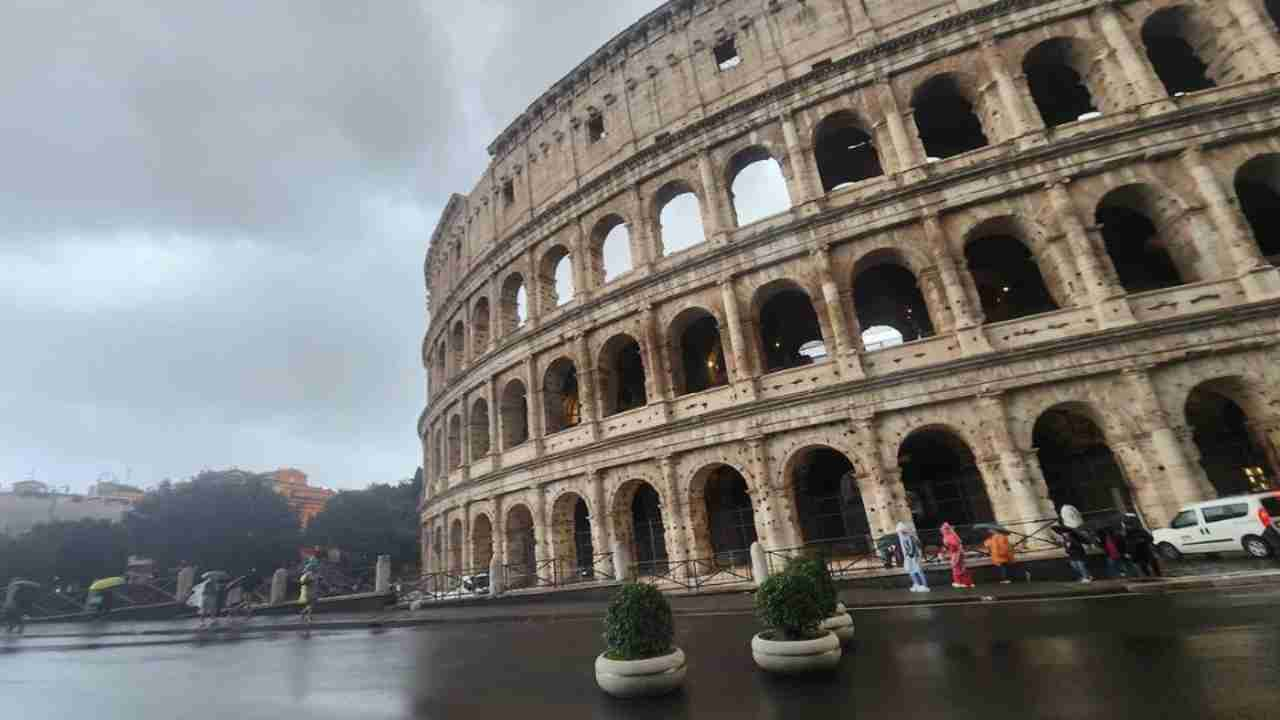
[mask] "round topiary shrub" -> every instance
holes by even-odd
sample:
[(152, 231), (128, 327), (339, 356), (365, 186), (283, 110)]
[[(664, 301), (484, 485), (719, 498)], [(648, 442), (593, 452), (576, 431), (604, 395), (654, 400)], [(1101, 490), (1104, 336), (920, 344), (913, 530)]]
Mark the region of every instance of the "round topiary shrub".
[(828, 617), (835, 614), (837, 608), (838, 596), (835, 584), (825, 561), (817, 556), (812, 558), (798, 558), (791, 560), (788, 564), (788, 569), (808, 576), (813, 579), (818, 588), (819, 594), (819, 599), (824, 615)]
[(819, 625), (828, 615), (822, 606), (821, 593), (817, 583), (810, 575), (789, 568), (782, 573), (770, 577), (756, 590), (755, 601), (757, 615), (765, 625), (780, 635), (775, 640), (799, 640), (810, 639), (820, 636)]
[(654, 586), (633, 582), (622, 585), (612, 598), (606, 614), (604, 639), (606, 644), (606, 658), (613, 660), (639, 660), (667, 655), (673, 651), (674, 628), (672, 611), (666, 596)]

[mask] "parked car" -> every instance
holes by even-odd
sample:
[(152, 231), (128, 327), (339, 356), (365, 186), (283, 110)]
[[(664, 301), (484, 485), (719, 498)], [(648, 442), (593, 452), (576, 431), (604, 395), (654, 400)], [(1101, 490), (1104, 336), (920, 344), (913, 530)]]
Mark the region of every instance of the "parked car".
[(1270, 557), (1280, 549), (1276, 546), (1277, 530), (1280, 525), (1280, 491), (1269, 492), (1223, 498), (1193, 504), (1182, 508), (1170, 523), (1170, 527), (1155, 530), (1153, 534), (1159, 551), (1166, 559), (1177, 559), (1186, 554), (1225, 552), (1242, 550), (1254, 558)]

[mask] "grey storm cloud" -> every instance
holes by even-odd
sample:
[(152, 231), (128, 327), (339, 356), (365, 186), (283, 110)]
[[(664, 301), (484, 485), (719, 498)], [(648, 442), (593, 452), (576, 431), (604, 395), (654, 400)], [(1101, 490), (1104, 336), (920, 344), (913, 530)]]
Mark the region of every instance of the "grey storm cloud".
[(608, 38), (656, 6), (656, 2), (589, 3), (521, 0), (467, 3), (226, 0), (206, 3), (8, 1), (0, 3), (0, 102), (0, 325), (7, 341), (0, 357), (0, 485), (26, 476), (83, 490), (101, 471), (146, 484), (212, 467), (300, 467), (322, 485), (350, 487), (407, 477), (420, 460), (413, 426), (426, 398), (419, 353), (426, 320), (421, 272), (426, 242), (449, 193), (470, 191), (488, 161), (483, 149), (513, 117)]

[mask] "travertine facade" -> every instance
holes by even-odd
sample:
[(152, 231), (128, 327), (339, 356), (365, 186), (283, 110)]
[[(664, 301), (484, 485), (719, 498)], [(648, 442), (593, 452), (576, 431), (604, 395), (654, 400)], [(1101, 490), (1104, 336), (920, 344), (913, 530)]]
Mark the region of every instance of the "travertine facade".
[[(421, 511), (427, 572), (486, 566), (494, 553), (510, 565), (555, 558), (571, 570), (608, 551), (623, 563), (703, 558), (740, 550), (753, 539), (775, 548), (889, 531), (896, 522), (1014, 522), (1050, 516), (1064, 501), (1094, 509), (1129, 504), (1160, 525), (1184, 502), (1273, 483), (1280, 430), (1280, 276), (1269, 260), (1280, 256), (1280, 2), (1243, 0), (672, 0), (614, 39), (534, 103), (489, 148), (494, 161), (471, 194), (452, 197), (431, 240), (425, 268), (431, 322), (422, 347), (430, 398), (418, 424), (427, 483)], [(758, 161), (781, 168), (790, 210), (740, 226), (732, 189), (739, 172)], [(665, 202), (690, 191), (698, 200), (706, 242), (666, 254), (660, 219)], [(624, 224), (634, 268), (606, 282), (605, 235)], [(555, 269), (563, 261), (572, 268), (573, 300), (556, 297)]]

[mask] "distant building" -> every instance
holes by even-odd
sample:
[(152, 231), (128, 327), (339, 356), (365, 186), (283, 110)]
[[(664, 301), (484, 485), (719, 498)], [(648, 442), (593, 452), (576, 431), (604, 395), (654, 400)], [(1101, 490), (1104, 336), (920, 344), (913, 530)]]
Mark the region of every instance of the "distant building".
[(101, 497), (51, 492), (46, 484), (30, 481), (13, 483), (12, 492), (0, 492), (0, 535), (19, 536), (39, 524), (63, 521), (96, 520), (120, 522), (132, 505), (132, 500), (116, 497)]
[(13, 482), (12, 489), (13, 494), (22, 496), (45, 495), (50, 493), (48, 484), (32, 480)]
[(140, 488), (126, 484), (108, 481), (101, 481), (91, 486), (88, 493), (90, 497), (112, 498), (126, 500), (132, 504), (141, 500), (145, 495), (145, 491)]
[(323, 488), (309, 486), (306, 474), (294, 468), (283, 468), (264, 475), (274, 483), (276, 492), (285, 497), (290, 507), (298, 516), (303, 527), (307, 526), (312, 518), (323, 510), (329, 499), (335, 495), (334, 491)]

